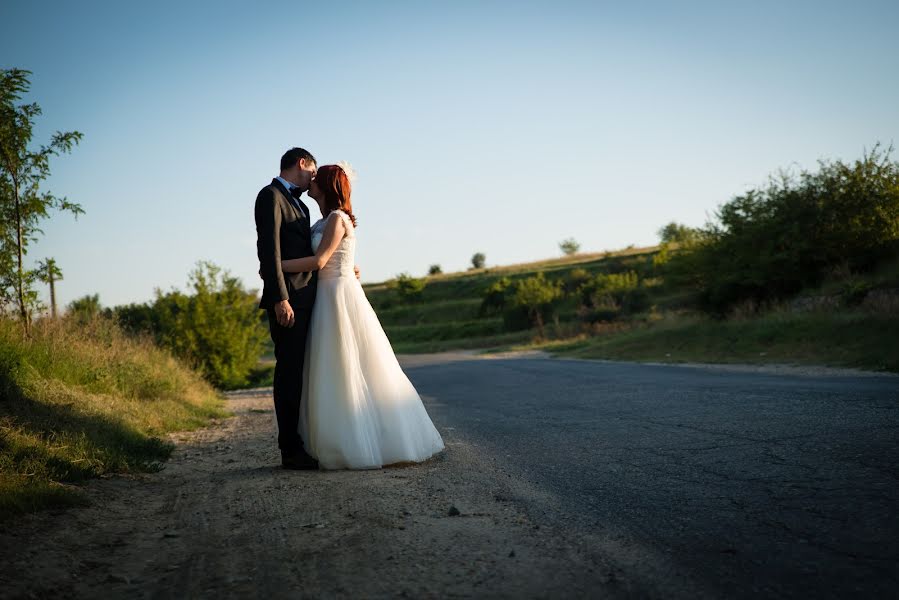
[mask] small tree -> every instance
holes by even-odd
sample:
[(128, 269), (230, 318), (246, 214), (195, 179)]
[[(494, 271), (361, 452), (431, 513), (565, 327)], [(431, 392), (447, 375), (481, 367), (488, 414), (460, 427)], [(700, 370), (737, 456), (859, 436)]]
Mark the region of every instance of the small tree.
[(401, 300), (408, 302), (416, 301), (420, 299), (426, 284), (424, 279), (415, 278), (407, 273), (401, 273), (387, 283), (387, 288), (396, 291)]
[(37, 274), (43, 282), (48, 284), (50, 289), (51, 315), (54, 320), (57, 316), (57, 307), (55, 289), (55, 282), (62, 279), (62, 273), (56, 263), (55, 259), (51, 258), (47, 258), (39, 263)]
[(433, 264), (429, 267), (428, 274), (430, 276), (437, 275), (442, 273), (443, 272), (441, 266), (438, 264)]
[(188, 278), (193, 294), (188, 295), (176, 290), (166, 293), (157, 290), (157, 296), (153, 306), (157, 339), (199, 369), (214, 386), (227, 389), (243, 385), (262, 352), (267, 334), (257, 314), (255, 293), (245, 290), (240, 280), (210, 262), (199, 262)]
[(559, 247), (562, 252), (566, 255), (570, 256), (576, 254), (580, 249), (580, 244), (573, 238), (568, 238), (559, 243)]
[(30, 90), (29, 71), (18, 69), (2, 69), (0, 73), (0, 253), (3, 257), (0, 261), (0, 286), (3, 290), (2, 299), (13, 298), (26, 333), (30, 332), (31, 312), (38, 299), (33, 287), (37, 274), (24, 268), (24, 259), (28, 246), (40, 232), (39, 223), (48, 217), (49, 209), (72, 212), (75, 216), (84, 212), (79, 205), (40, 190), (40, 184), (50, 175), (49, 158), (68, 152), (82, 139), (82, 134), (76, 131), (64, 133), (56, 132), (48, 145), (33, 150), (29, 148), (35, 119), (42, 111), (37, 103), (15, 104)]
[(480, 269), (484, 268), (486, 258), (484, 254), (480, 252), (476, 252), (471, 258), (472, 269)]
[(688, 244), (697, 240), (700, 234), (700, 230), (681, 224), (672, 221), (658, 230), (660, 241), (664, 244), (676, 243), (677, 244)]
[(512, 299), (513, 305), (524, 308), (527, 312), (532, 323), (536, 325), (539, 337), (544, 338), (544, 319), (547, 313), (551, 311), (555, 302), (561, 298), (562, 294), (559, 282), (546, 280), (544, 274), (541, 272), (536, 275), (522, 280), (517, 283)]
[(102, 309), (98, 294), (86, 295), (71, 302), (67, 307), (67, 312), (80, 321), (85, 322), (93, 319), (100, 315)]

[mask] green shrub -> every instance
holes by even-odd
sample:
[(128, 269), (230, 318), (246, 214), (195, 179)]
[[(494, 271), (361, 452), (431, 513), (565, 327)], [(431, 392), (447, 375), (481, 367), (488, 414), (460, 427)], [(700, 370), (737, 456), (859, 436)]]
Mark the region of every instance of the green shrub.
[(673, 282), (697, 289), (702, 309), (723, 315), (731, 305), (748, 300), (760, 305), (792, 296), (804, 288), (818, 286), (835, 267), (846, 264), (851, 272), (867, 272), (878, 264), (899, 254), (899, 163), (890, 159), (892, 148), (885, 151), (877, 146), (854, 163), (821, 161), (817, 172), (802, 171), (797, 177), (782, 173), (763, 188), (751, 190), (720, 207), (713, 222), (705, 228), (699, 238), (674, 254), (666, 267), (667, 275)]
[(101, 306), (98, 293), (93, 295), (86, 295), (69, 303), (67, 307), (67, 312), (82, 323), (90, 322), (101, 314)]
[(421, 299), (422, 294), (426, 286), (426, 280), (412, 277), (409, 273), (401, 273), (392, 280), (387, 283), (387, 287), (395, 292), (399, 299), (404, 302), (415, 302)]
[(532, 324), (536, 326), (540, 337), (544, 337), (544, 324), (548, 315), (552, 314), (558, 300), (562, 298), (562, 294), (560, 282), (547, 280), (543, 272), (539, 272), (536, 276), (528, 277), (517, 282), (511, 297), (511, 310), (525, 310)]
[(575, 268), (569, 272), (563, 284), (563, 290), (566, 295), (575, 295), (582, 286), (589, 282), (592, 276), (586, 269), (580, 268)]
[(482, 317), (499, 313), (503, 311), (506, 305), (507, 297), (511, 289), (512, 281), (507, 277), (503, 277), (498, 280), (490, 284), (484, 292), (478, 315)]
[(176, 290), (163, 294), (159, 290), (153, 307), (157, 337), (162, 344), (197, 368), (216, 387), (228, 389), (245, 385), (262, 352), (268, 335), (259, 317), (255, 293), (246, 291), (239, 280), (210, 262), (200, 262), (188, 278), (193, 294), (187, 295)]

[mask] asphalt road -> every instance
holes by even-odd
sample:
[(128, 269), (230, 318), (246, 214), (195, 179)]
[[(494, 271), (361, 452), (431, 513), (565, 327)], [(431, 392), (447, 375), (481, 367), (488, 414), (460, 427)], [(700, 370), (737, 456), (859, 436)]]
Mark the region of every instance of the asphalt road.
[(512, 359), (508, 360), (471, 360), (427, 365), (406, 364), (406, 371), (424, 398), (437, 425), (496, 459), (503, 470), (513, 472), (530, 486), (517, 497), (536, 521), (546, 523), (614, 565), (648, 597), (898, 597), (899, 585), (899, 377), (776, 375), (697, 368), (560, 360)]

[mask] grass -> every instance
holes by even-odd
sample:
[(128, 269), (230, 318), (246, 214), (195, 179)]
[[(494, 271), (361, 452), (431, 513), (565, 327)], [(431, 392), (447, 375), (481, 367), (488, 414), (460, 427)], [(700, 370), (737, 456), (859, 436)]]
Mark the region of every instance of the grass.
[(83, 326), (68, 320), (36, 322), (32, 338), (25, 339), (17, 322), (2, 318), (0, 322), (0, 518), (47, 507), (74, 504), (84, 501), (76, 484), (110, 473), (135, 473), (157, 471), (174, 447), (162, 438), (167, 432), (196, 429), (208, 423), (211, 418), (226, 416), (221, 398), (201, 377), (149, 342), (126, 337), (111, 323), (101, 320)]
[(862, 312), (791, 313), (787, 311), (775, 311), (755, 318), (724, 320), (720, 321), (697, 317), (675, 317), (609, 334), (512, 346), (508, 349), (543, 349), (561, 357), (660, 362), (689, 362), (754, 364), (775, 363), (859, 368), (869, 370), (899, 372), (899, 319), (894, 315), (881, 315)]
[[(621, 252), (584, 255), (427, 277), (427, 284), (418, 302), (405, 304), (383, 284), (366, 285), (365, 290), (397, 353), (420, 353), (464, 349), (497, 350), (541, 348), (563, 356), (626, 360), (684, 362), (716, 362), (817, 364), (880, 370), (899, 371), (895, 339), (899, 339), (899, 320), (894, 309), (871, 307), (867, 311), (842, 307), (828, 312), (794, 313), (784, 308), (721, 321), (703, 317), (690, 309), (694, 301), (692, 291), (665, 286), (652, 265), (657, 248), (631, 248)], [(543, 272), (550, 278), (565, 279), (573, 269), (583, 269), (592, 274), (635, 270), (646, 285), (654, 309), (648, 314), (634, 315), (612, 323), (589, 327), (578, 319), (576, 298), (568, 297), (556, 308), (560, 325), (549, 325), (546, 332), (555, 340), (535, 342), (536, 330), (505, 332), (500, 317), (479, 317), (478, 313), (485, 288), (503, 276), (514, 280)], [(863, 276), (838, 273), (807, 295), (842, 295), (846, 289), (899, 289), (899, 261), (892, 261)]]
[[(383, 283), (365, 285), (366, 294), (397, 352), (425, 352), (482, 347), (513, 343), (533, 337), (533, 332), (508, 332), (503, 329), (501, 317), (479, 317), (479, 312), (485, 288), (501, 278), (507, 277), (514, 281), (543, 272), (554, 278), (565, 278), (573, 269), (583, 269), (591, 273), (637, 270), (645, 275), (652, 266), (652, 258), (658, 248), (631, 248), (618, 252), (583, 254), (527, 263), (432, 276), (426, 278), (427, 284), (418, 301), (404, 303)], [(563, 303), (559, 308), (560, 319), (565, 323), (575, 320), (576, 303), (573, 299)], [(676, 303), (679, 297), (675, 294), (672, 301)]]

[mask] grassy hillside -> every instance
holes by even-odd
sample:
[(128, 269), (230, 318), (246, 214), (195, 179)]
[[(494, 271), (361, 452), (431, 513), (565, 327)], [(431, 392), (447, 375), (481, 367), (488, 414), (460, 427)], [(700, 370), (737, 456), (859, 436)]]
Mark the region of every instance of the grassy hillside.
[[(632, 360), (818, 364), (899, 371), (899, 312), (895, 305), (845, 307), (843, 300), (855, 294), (862, 296), (872, 289), (899, 288), (899, 261), (891, 262), (864, 276), (837, 275), (803, 294), (809, 298), (826, 297), (839, 305), (799, 313), (784, 305), (760, 314), (736, 311), (729, 319), (717, 320), (705, 317), (694, 310), (690, 292), (665, 286), (652, 261), (659, 248), (642, 248), (598, 255), (587, 255), (429, 277), (418, 302), (405, 302), (385, 283), (366, 285), (366, 292), (398, 353), (416, 353), (463, 349), (543, 348), (563, 356)], [(592, 275), (636, 271), (649, 295), (651, 307), (644, 312), (608, 322), (587, 324), (578, 312), (578, 300), (572, 296), (564, 298), (557, 307), (557, 321), (547, 326), (547, 339), (535, 342), (536, 330), (507, 331), (500, 316), (478, 316), (485, 289), (504, 275), (514, 281), (543, 272), (548, 279), (566, 280), (574, 269), (583, 269)]]
[[(658, 251), (656, 247), (644, 248), (631, 248), (617, 252), (578, 255), (536, 262), (474, 270), (428, 277), (426, 286), (419, 300), (411, 303), (401, 301), (385, 282), (365, 286), (366, 293), (397, 352), (406, 353), (432, 352), (451, 349), (482, 348), (528, 342), (537, 334), (534, 330), (507, 331), (500, 316), (478, 316), (484, 291), (491, 284), (504, 277), (515, 281), (543, 272), (550, 278), (564, 280), (576, 269), (582, 269), (591, 274), (633, 271), (651, 279), (653, 264), (653, 257)], [(550, 328), (554, 335), (570, 335), (577, 330), (577, 301), (569, 297), (558, 306), (559, 325)], [(656, 286), (655, 296), (660, 309), (672, 309), (684, 304), (683, 294), (663, 292), (654, 281), (649, 281), (649, 286)]]
[(81, 502), (76, 483), (111, 472), (145, 472), (157, 470), (174, 448), (160, 437), (171, 431), (194, 429), (206, 424), (212, 417), (225, 416), (220, 397), (199, 376), (150, 343), (129, 338), (103, 319), (84, 326), (68, 321), (36, 323), (32, 339), (24, 339), (19, 324), (0, 317), (0, 518), (49, 506)]

